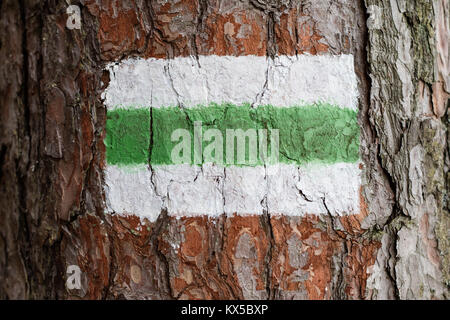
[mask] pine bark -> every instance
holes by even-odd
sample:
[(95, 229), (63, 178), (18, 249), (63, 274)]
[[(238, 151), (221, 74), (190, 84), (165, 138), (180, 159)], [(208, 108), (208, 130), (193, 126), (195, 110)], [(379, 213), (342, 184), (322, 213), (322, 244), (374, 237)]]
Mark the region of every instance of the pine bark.
[[(424, 299), (449, 297), (450, 275), (448, 186), (449, 182), (448, 103), (450, 89), (448, 40), (449, 36), (449, 3), (444, 0), (366, 0), (362, 1), (330, 0), (183, 0), (178, 2), (133, 0), (121, 1), (71, 1), (82, 9), (82, 30), (71, 30), (66, 27), (66, 1), (4, 0), (0, 2), (0, 100), (0, 298), (93, 299), (143, 298), (162, 299), (204, 298), (229, 299)], [(103, 170), (105, 163), (104, 145), (106, 110), (101, 98), (109, 76), (104, 70), (106, 64), (133, 56), (173, 58), (177, 56), (262, 54), (269, 56), (305, 54), (353, 54), (359, 83), (360, 101), (358, 121), (361, 127), (361, 155), (363, 166), (362, 213), (355, 217), (312, 217), (275, 219), (267, 214), (249, 219), (220, 217), (214, 221), (203, 218), (172, 219), (164, 210), (157, 221), (139, 230), (140, 219), (104, 214)], [(67, 265), (79, 265), (83, 273), (81, 290), (70, 290), (65, 286)], [(250, 30), (246, 38), (227, 33), (223, 27), (229, 21), (236, 31), (243, 24)], [(173, 243), (180, 245), (180, 250), (174, 250)]]

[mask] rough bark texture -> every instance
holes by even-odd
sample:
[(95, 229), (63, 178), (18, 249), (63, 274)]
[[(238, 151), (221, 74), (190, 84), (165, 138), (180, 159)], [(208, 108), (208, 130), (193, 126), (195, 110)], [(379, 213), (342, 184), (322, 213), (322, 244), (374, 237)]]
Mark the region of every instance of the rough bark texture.
[[(447, 197), (448, 179), (448, 144), (447, 137), (448, 121), (447, 110), (449, 86), (448, 52), (449, 26), (449, 5), (447, 1), (375, 1), (367, 0), (366, 4), (371, 10), (375, 21), (369, 31), (369, 53), (368, 57), (371, 81), (370, 108), (369, 112), (370, 122), (379, 144), (378, 158), (388, 178), (395, 197), (392, 211), (382, 237), (383, 246), (376, 259), (389, 267), (386, 271), (392, 280), (395, 296), (402, 299), (448, 297), (449, 275), (449, 217)], [(385, 279), (376, 270), (373, 277), (376, 296), (387, 297)]]
[[(320, 0), (287, 0), (71, 1), (82, 8), (82, 30), (69, 30), (65, 25), (67, 3), (62, 1), (5, 1), (0, 1), (0, 56), (4, 62), (0, 67), (1, 112), (0, 133), (0, 298), (112, 299), (117, 298), (158, 299), (203, 298), (230, 299), (312, 299), (449, 298), (450, 279), (448, 187), (448, 95), (450, 91), (448, 46), (449, 30), (449, 3), (444, 0)], [(132, 56), (169, 58), (191, 55), (294, 55), (303, 54), (354, 54), (360, 92), (361, 155), (364, 173), (360, 215), (343, 217), (317, 216), (275, 218), (267, 214), (259, 217), (171, 218), (164, 211), (154, 224), (137, 218), (104, 214), (103, 172), (105, 152), (103, 143), (106, 111), (100, 95), (108, 82), (108, 74), (103, 72), (105, 64)], [(66, 266), (78, 264), (83, 272), (82, 290), (69, 290), (65, 288)]]

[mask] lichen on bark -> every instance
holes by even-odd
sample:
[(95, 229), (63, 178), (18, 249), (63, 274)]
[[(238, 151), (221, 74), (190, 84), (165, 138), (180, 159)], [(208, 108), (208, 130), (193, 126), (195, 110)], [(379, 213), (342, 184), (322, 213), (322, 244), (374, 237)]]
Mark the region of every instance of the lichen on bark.
[(393, 257), (385, 256), (396, 293), (399, 298), (448, 298), (448, 213), (444, 200), (447, 190), (444, 173), (449, 169), (445, 159), (448, 148), (446, 133), (448, 129), (442, 114), (435, 114), (433, 104), (438, 102), (431, 97), (442, 92), (434, 92), (434, 85), (437, 81), (437, 42), (435, 30), (440, 27), (433, 9), (440, 4), (448, 9), (448, 3), (437, 1), (416, 0), (412, 1), (381, 1), (365, 0), (366, 6), (376, 6), (378, 15), (374, 18), (379, 22), (375, 27), (369, 28), (369, 61), (372, 84), (371, 95), (371, 119), (380, 141), (379, 154), (382, 166), (386, 171), (395, 194), (396, 203), (391, 216), (384, 227), (392, 239)]

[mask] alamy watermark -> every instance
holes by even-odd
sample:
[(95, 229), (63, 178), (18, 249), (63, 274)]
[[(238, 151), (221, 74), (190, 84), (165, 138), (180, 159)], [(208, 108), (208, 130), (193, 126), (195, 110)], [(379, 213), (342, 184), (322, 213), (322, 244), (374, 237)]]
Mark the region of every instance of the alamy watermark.
[(81, 29), (81, 11), (79, 6), (75, 5), (70, 5), (66, 10), (68, 17), (66, 21), (66, 27), (71, 30), (76, 29)]
[[(274, 165), (279, 163), (279, 129), (256, 129), (252, 128), (246, 129), (226, 129), (224, 138), (222, 130), (209, 128), (203, 132), (202, 121), (194, 121), (193, 137), (189, 130), (180, 128), (173, 131), (171, 135), (171, 142), (178, 142), (173, 148), (171, 152), (171, 160), (173, 164), (195, 164), (200, 165), (204, 163), (214, 163), (218, 165), (241, 165), (254, 166), (259, 164), (264, 165)], [(203, 148), (204, 143), (208, 144)]]
[(72, 290), (77, 290), (81, 289), (81, 273), (82, 273), (78, 265), (69, 265), (67, 268), (66, 272), (67, 276), (66, 285), (67, 289)]

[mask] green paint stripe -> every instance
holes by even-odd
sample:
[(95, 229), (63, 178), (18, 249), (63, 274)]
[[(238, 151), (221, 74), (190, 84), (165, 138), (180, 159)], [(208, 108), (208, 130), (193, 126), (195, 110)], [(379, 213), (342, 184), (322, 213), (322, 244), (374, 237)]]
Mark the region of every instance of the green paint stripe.
[[(152, 165), (173, 164), (171, 160), (171, 151), (179, 141), (171, 142), (171, 135), (173, 131), (180, 128), (188, 130), (193, 138), (194, 121), (201, 121), (203, 132), (212, 128), (221, 130), (224, 140), (223, 150), (226, 151), (226, 129), (267, 129), (270, 142), (270, 129), (279, 129), (279, 162), (303, 164), (312, 162), (330, 164), (338, 162), (356, 162), (359, 157), (359, 127), (357, 123), (357, 113), (352, 110), (323, 103), (308, 106), (280, 108), (271, 106), (261, 106), (253, 109), (247, 104), (239, 106), (228, 104), (212, 104), (206, 107), (200, 107), (185, 109), (174, 107), (152, 109), (152, 120), (153, 142), (151, 150), (151, 157), (149, 156), (150, 134), (150, 109), (117, 109), (108, 111), (106, 144), (107, 148), (107, 160), (108, 164), (124, 165), (148, 163), (150, 158)], [(211, 142), (203, 142), (203, 151), (206, 146)], [(195, 157), (191, 156), (191, 164)], [(260, 160), (257, 164), (263, 164)]]
[(148, 163), (149, 157), (150, 135), (150, 113), (148, 109), (131, 109), (127, 110), (121, 109), (107, 112), (106, 133), (106, 156), (108, 164), (137, 164)]

